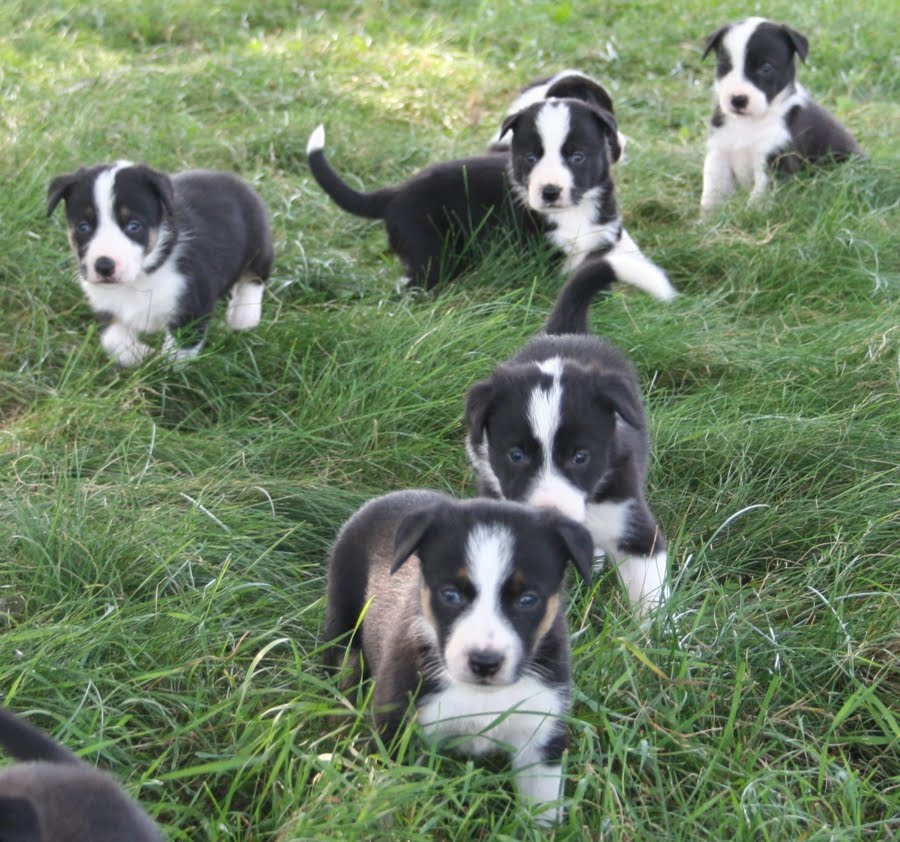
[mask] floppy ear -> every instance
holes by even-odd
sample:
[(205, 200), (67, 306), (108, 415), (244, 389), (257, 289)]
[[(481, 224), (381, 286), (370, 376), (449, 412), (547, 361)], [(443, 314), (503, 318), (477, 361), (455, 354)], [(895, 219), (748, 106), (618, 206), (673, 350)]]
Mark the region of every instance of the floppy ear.
[(132, 167), (135, 173), (150, 189), (156, 195), (167, 215), (172, 216), (174, 212), (174, 192), (172, 182), (168, 175), (143, 164)]
[(438, 505), (431, 504), (415, 509), (403, 517), (398, 524), (395, 534), (394, 560), (390, 569), (391, 574), (397, 571), (415, 552), (429, 529), (433, 526), (438, 514)]
[(610, 96), (604, 87), (594, 80), (579, 74), (574, 74), (562, 78), (548, 89), (545, 95), (545, 99), (558, 98), (567, 98), (576, 99), (613, 113), (613, 104)]
[(23, 798), (7, 796), (0, 796), (0, 842), (43, 842), (43, 837), (38, 816), (31, 802)]
[(711, 35), (707, 38), (701, 60), (705, 59), (706, 57), (712, 50), (717, 49), (722, 39), (731, 27), (731, 24), (726, 24), (719, 28)]
[(640, 397), (632, 383), (620, 375), (599, 375), (594, 382), (595, 401), (607, 406), (621, 416), (625, 422), (635, 429), (640, 429), (644, 426), (642, 418), (642, 409)]
[(51, 215), (60, 201), (66, 199), (74, 186), (78, 183), (83, 173), (83, 169), (79, 171), (58, 176), (51, 181), (47, 193), (47, 216)]
[(502, 121), (500, 132), (497, 139), (502, 139), (508, 131), (515, 129), (515, 126), (520, 117), (522, 112), (518, 112), (509, 115)]
[(606, 109), (587, 105), (601, 129), (606, 135), (612, 161), (618, 161), (621, 156), (621, 149), (616, 120), (612, 112)]
[(546, 510), (546, 516), (553, 521), (552, 526), (567, 550), (568, 558), (586, 583), (590, 582), (592, 575), (594, 547), (594, 542), (589, 532), (584, 526), (554, 510)]
[(475, 441), (480, 441), (483, 435), (489, 411), (493, 403), (495, 388), (493, 378), (489, 378), (476, 383), (469, 389), (466, 400), (465, 418), (469, 435)]
[(805, 36), (793, 29), (783, 24), (781, 28), (793, 48), (804, 63), (808, 53), (808, 40)]

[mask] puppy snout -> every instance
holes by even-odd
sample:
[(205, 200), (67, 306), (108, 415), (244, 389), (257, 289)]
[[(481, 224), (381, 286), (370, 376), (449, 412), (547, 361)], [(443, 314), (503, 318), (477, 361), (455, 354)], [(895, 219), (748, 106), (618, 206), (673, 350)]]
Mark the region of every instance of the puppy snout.
[(560, 186), (553, 184), (547, 184), (542, 187), (541, 192), (542, 200), (547, 203), (552, 203), (557, 201), (560, 197), (562, 193), (562, 190)]
[(480, 678), (489, 678), (497, 674), (502, 666), (504, 659), (503, 655), (497, 651), (489, 650), (475, 650), (470, 652), (468, 657), (469, 667), (473, 674)]
[(110, 280), (114, 275), (116, 268), (116, 264), (114, 260), (106, 256), (101, 256), (94, 262), (94, 269), (97, 275), (105, 280)]
[(731, 96), (731, 106), (737, 111), (741, 111), (745, 109), (749, 102), (749, 96), (742, 94)]

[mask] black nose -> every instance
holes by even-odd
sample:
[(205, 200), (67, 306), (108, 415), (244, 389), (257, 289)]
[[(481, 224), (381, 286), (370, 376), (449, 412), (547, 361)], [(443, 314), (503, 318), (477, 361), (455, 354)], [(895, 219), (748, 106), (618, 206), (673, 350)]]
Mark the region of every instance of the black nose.
[(479, 677), (486, 678), (495, 675), (501, 667), (504, 659), (502, 654), (495, 651), (487, 650), (473, 651), (469, 653), (469, 666), (472, 672)]
[(749, 101), (748, 96), (744, 95), (736, 95), (731, 97), (731, 103), (734, 108), (738, 110), (744, 109), (747, 105)]
[(115, 271), (116, 265), (114, 260), (105, 256), (103, 256), (96, 259), (94, 266), (96, 273), (102, 277), (107, 278), (111, 277)]
[(545, 185), (541, 190), (542, 199), (547, 202), (552, 202), (558, 200), (562, 192), (560, 187), (556, 185)]

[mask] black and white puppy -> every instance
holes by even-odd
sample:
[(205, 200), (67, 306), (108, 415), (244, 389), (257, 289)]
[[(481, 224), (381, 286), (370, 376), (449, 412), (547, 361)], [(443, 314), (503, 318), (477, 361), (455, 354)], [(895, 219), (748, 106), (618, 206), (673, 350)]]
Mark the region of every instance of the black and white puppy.
[[(211, 315), (218, 300), (232, 290), (226, 321), (235, 330), (253, 329), (260, 321), (264, 285), (271, 271), (273, 259), (272, 235), (267, 210), (260, 196), (244, 181), (229, 173), (195, 170), (170, 176), (149, 167), (121, 161), (113, 165), (101, 165), (58, 176), (50, 182), (47, 199), (49, 216), (61, 200), (65, 202), (69, 241), (78, 259), (78, 279), (92, 309), (106, 324), (100, 337), (103, 348), (121, 366), (132, 366), (142, 361), (152, 349), (139, 338), (142, 333), (166, 332), (164, 351), (178, 361), (199, 354)], [(171, 332), (183, 330), (184, 347), (178, 347)]]
[(862, 153), (855, 139), (832, 115), (816, 103), (796, 80), (794, 55), (805, 61), (808, 51), (808, 39), (792, 28), (757, 17), (722, 26), (707, 39), (703, 56), (715, 51), (717, 62), (715, 90), (716, 98), (704, 165), (701, 211), (707, 213), (722, 203), (733, 191), (736, 183), (743, 187), (751, 187), (751, 201), (760, 199), (768, 187), (770, 167), (786, 174), (793, 174), (806, 164), (827, 160), (841, 160)]
[[(531, 105), (550, 99), (574, 99), (582, 101), (614, 114), (612, 98), (602, 84), (583, 72), (573, 69), (566, 69), (552, 76), (539, 78), (522, 88), (505, 115), (509, 117)], [(510, 144), (510, 137), (498, 130), (488, 146), (490, 151), (508, 151)], [(610, 150), (613, 163), (623, 159), (626, 142), (626, 137), (617, 131), (617, 145)]]
[(468, 391), (466, 410), (467, 450), (482, 495), (556, 508), (588, 528), (596, 547), (612, 557), (622, 581), (641, 615), (654, 608), (666, 597), (666, 542), (646, 501), (644, 489), (648, 470), (649, 440), (639, 384), (633, 367), (623, 354), (588, 331), (587, 316), (593, 296), (613, 282), (616, 271), (604, 260), (588, 271), (579, 270), (563, 288), (543, 332)]
[(333, 641), (325, 657), (331, 666), (339, 666), (348, 653), (357, 662), (360, 652), (368, 674), (375, 679), (374, 700), (376, 722), (387, 739), (395, 734), (413, 698), (417, 719), (432, 742), (456, 737), (453, 747), (469, 755), (509, 752), (519, 793), (536, 811), (539, 822), (551, 823), (562, 813), (553, 803), (561, 797), (561, 757), (567, 741), (562, 717), (569, 709), (571, 676), (563, 590), (566, 568), (571, 561), (585, 580), (590, 578), (593, 544), (585, 528), (559, 513), (491, 499), (458, 501), (435, 491), (412, 490), (391, 493), (368, 502), (342, 528), (328, 563), (326, 640)]
[(162, 842), (163, 838), (156, 826), (136, 802), (130, 798), (113, 778), (88, 765), (41, 731), (5, 709), (0, 708), (0, 744), (14, 757), (22, 762), (0, 770), (0, 839), (4, 842), (155, 842)]
[(472, 243), (485, 243), (502, 231), (546, 237), (564, 258), (566, 272), (595, 257), (609, 253), (624, 257), (616, 277), (664, 300), (676, 295), (664, 272), (644, 256), (624, 230), (610, 173), (611, 162), (617, 155), (616, 124), (612, 113), (575, 99), (552, 99), (531, 105), (504, 120), (500, 136), (513, 132), (510, 155), (492, 154), (440, 163), (423, 170), (406, 182), (365, 194), (352, 188), (333, 170), (324, 155), (324, 129), (320, 125), (311, 135), (307, 149), (310, 168), (317, 182), (342, 209), (362, 217), (384, 220), (391, 246), (406, 266), (407, 276), (402, 283), (431, 289), (441, 277), (453, 277), (468, 266), (477, 252)]

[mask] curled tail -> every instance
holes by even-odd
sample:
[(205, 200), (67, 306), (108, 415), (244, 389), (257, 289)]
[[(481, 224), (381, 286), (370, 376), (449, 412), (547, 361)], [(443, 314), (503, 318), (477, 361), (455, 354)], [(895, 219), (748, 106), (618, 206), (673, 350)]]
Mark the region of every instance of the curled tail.
[(8, 710), (0, 708), (0, 743), (11, 756), (21, 761), (47, 761), (57, 763), (76, 764), (81, 762), (75, 755), (37, 728)]
[(586, 261), (572, 274), (563, 287), (547, 320), (545, 332), (552, 335), (589, 333), (588, 314), (594, 298), (600, 293), (607, 293), (615, 280), (628, 283), (662, 300), (671, 300), (677, 294), (663, 271), (639, 252), (625, 253), (609, 252), (602, 257)]
[(344, 210), (355, 215), (372, 219), (383, 219), (387, 205), (396, 193), (396, 188), (390, 187), (368, 193), (357, 191), (347, 184), (331, 167), (324, 155), (325, 131), (321, 124), (311, 133), (307, 146), (308, 163), (315, 179), (325, 192)]

